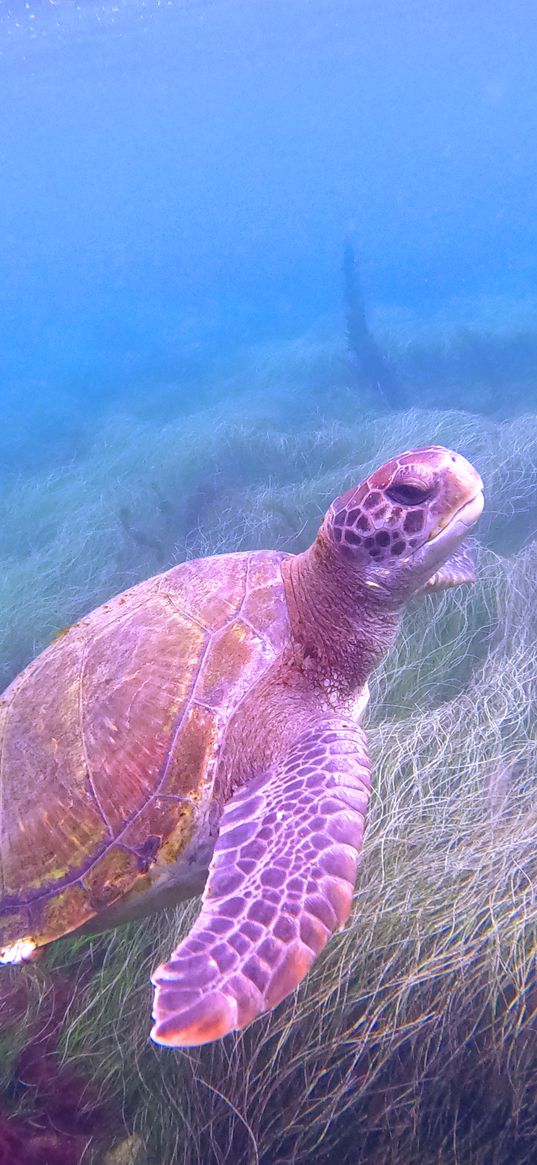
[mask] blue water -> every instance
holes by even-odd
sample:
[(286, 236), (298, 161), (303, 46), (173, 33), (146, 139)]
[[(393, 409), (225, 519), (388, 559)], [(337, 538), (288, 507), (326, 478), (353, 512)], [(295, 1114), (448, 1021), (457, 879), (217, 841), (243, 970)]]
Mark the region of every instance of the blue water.
[(0, 15), (1, 112), (0, 117), (0, 269), (2, 382), (20, 403), (20, 418), (62, 395), (66, 418), (75, 399), (91, 410), (119, 394), (130, 396), (136, 378), (181, 378), (213, 359), (230, 359), (244, 344), (297, 335), (325, 320), (337, 326), (341, 313), (340, 247), (347, 231), (353, 229), (370, 306), (447, 318), (452, 300), (500, 296), (522, 302), (535, 291), (537, 243), (533, 142), (537, 134), (537, 97), (534, 84), (535, 7), (529, 0), (493, 7), (489, 3), (308, 0), (185, 4), (129, 0), (116, 4), (5, 0)]
[[(407, 446), (440, 440), (474, 459), (486, 482), (487, 509), (480, 528), (491, 595), (494, 557), (512, 580), (537, 535), (537, 11), (533, 0), (250, 0), (0, 0), (0, 688), (63, 628), (106, 597), (188, 556), (268, 545), (299, 551), (312, 539), (326, 504), (371, 465)], [(484, 590), (468, 623), (467, 644), (480, 638), (480, 657), (498, 640), (494, 602)], [(479, 654), (464, 660), (464, 640), (447, 679), (430, 649), (439, 692), (463, 693)], [(26, 1068), (0, 1078), (0, 1162), (4, 1144), (3, 1108), (13, 1109)], [(442, 634), (460, 633), (452, 607), (443, 615)], [(115, 1033), (106, 1052), (122, 1077)], [(129, 1129), (139, 1117), (133, 1100), (124, 1107)], [(501, 1152), (495, 1160), (475, 1157), (475, 1165), (508, 1165)], [(457, 1158), (434, 1156), (434, 1165), (461, 1165)], [(156, 1165), (174, 1165), (173, 1150)]]

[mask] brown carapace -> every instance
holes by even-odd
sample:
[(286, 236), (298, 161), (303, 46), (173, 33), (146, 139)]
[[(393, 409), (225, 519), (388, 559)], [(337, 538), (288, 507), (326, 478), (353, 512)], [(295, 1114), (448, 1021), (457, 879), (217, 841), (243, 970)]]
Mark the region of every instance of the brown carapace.
[(370, 769), (361, 721), (368, 697), (367, 676), (392, 643), (403, 604), (416, 593), (474, 579), (473, 567), (464, 539), (483, 508), (482, 484), (474, 468), (459, 454), (433, 445), (395, 458), (332, 503), (313, 545), (300, 556), (268, 551), (227, 555), (182, 564), (131, 589), (88, 615), (52, 644), (9, 687), (0, 701), (0, 963), (21, 962), (64, 934), (113, 926), (203, 891), (201, 912), (191, 931), (154, 975), (154, 1040), (174, 1047), (203, 1043), (247, 1024), (295, 989), (331, 935), (349, 917), (370, 789)]

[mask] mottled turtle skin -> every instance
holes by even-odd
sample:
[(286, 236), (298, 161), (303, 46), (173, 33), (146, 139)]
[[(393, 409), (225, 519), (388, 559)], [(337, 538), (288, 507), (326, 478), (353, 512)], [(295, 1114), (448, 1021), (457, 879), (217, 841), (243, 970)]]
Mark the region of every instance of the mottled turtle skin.
[(68, 932), (108, 927), (204, 891), (201, 914), (189, 934), (155, 974), (154, 1040), (177, 1046), (203, 1043), (244, 1025), (277, 1003), (297, 985), (333, 931), (349, 918), (370, 785), (366, 740), (360, 724), (367, 697), (367, 675), (392, 643), (403, 602), (419, 591), (470, 579), (473, 571), (461, 541), (482, 510), (482, 484), (475, 470), (459, 454), (433, 446), (396, 457), (331, 505), (312, 548), (298, 556), (269, 551), (225, 555), (182, 564), (110, 600), (57, 638), (8, 688), (0, 702), (0, 963), (21, 962)]

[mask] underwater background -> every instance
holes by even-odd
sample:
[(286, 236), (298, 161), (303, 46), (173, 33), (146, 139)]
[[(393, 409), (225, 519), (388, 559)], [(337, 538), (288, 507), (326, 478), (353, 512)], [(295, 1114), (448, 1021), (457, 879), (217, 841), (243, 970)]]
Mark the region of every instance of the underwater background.
[(196, 903), (112, 934), (57, 943), (35, 966), (2, 970), (0, 981), (0, 1165), (275, 1165), (314, 1161), (328, 1165), (532, 1165), (537, 1159), (537, 716), (537, 86), (537, 10), (531, 0), (497, 6), (478, 0), (109, 0), (0, 0), (0, 665), (3, 687), (55, 634), (108, 596), (185, 558), (248, 547), (307, 547), (329, 502), (373, 466), (405, 448), (439, 441), (471, 458), (485, 480), (486, 509), (477, 531), (478, 584), (410, 605), (396, 648), (375, 677), (368, 723), (375, 766), (374, 795), (353, 917), (294, 996), (244, 1034), (207, 1048), (174, 1053), (149, 1045), (150, 973), (197, 910)]

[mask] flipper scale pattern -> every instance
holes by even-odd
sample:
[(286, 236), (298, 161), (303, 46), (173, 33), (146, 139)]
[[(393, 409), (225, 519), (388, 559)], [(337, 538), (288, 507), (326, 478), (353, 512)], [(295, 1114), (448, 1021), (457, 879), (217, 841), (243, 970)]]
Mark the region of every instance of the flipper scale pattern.
[(170, 1046), (191, 1046), (207, 1042), (243, 1026), (278, 1003), (298, 985), (334, 930), (345, 924), (350, 911), (370, 789), (370, 769), (364, 732), (356, 723), (334, 715), (321, 718), (297, 739), (283, 763), (256, 777), (236, 793), (225, 808), (199, 916), (190, 933), (152, 977), (155, 987), (153, 1040)]

